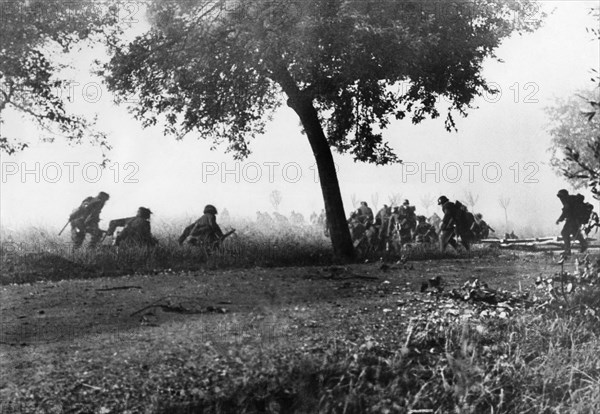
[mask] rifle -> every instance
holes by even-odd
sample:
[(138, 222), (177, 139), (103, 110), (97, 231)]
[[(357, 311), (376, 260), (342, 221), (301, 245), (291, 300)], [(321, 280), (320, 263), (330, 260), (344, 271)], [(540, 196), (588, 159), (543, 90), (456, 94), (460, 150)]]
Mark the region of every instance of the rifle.
[(58, 233), (59, 237), (66, 228), (71, 221), (71, 219), (69, 219), (65, 225), (60, 231), (60, 232)]
[(219, 243), (221, 243), (228, 237), (234, 233), (237, 230), (233, 229), (226, 233), (220, 238)]

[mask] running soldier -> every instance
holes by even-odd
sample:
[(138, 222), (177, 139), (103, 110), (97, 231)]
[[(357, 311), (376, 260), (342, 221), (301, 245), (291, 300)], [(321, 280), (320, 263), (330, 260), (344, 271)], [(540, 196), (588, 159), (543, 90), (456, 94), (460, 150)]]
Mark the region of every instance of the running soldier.
[(455, 239), (455, 217), (457, 208), (455, 204), (449, 201), (449, 199), (445, 196), (438, 197), (438, 205), (442, 207), (443, 215), (442, 222), (440, 228), (440, 246), (441, 252), (444, 252), (449, 243), (455, 250), (458, 250), (458, 245)]
[(137, 216), (113, 220), (109, 223), (109, 227), (107, 231), (107, 236), (112, 236), (117, 228), (118, 227), (124, 227), (122, 231), (118, 233), (113, 244), (118, 247), (122, 245), (130, 247), (134, 246), (153, 247), (157, 245), (158, 241), (152, 236), (151, 232), (150, 217), (152, 213), (150, 209), (143, 207), (139, 207), (136, 215)]
[(474, 237), (473, 228), (474, 230), (474, 218), (460, 202), (453, 203), (449, 201), (447, 197), (441, 196), (438, 200), (438, 205), (441, 205), (444, 215), (442, 221), (440, 239), (440, 248), (443, 253), (449, 243), (456, 251), (458, 246), (455, 237), (456, 236), (460, 237), (461, 243), (466, 250), (470, 250), (470, 245)]
[(101, 240), (102, 236), (104, 232), (99, 229), (100, 213), (106, 202), (109, 198), (108, 194), (104, 192), (100, 192), (96, 197), (87, 197), (81, 204), (69, 217), (69, 221), (71, 225), (71, 238), (74, 248), (77, 249), (82, 245), (88, 233), (92, 236), (88, 247), (95, 248)]
[[(566, 220), (565, 224), (561, 232), (564, 241), (565, 249), (562, 255), (567, 256), (571, 254), (571, 235), (580, 242), (580, 249), (583, 253), (587, 248), (587, 242), (581, 231), (581, 226), (586, 223), (590, 215), (584, 212), (586, 208), (583, 200), (583, 196), (577, 195), (570, 195), (567, 190), (562, 189), (558, 191), (557, 196), (560, 200), (563, 206), (561, 215), (556, 222), (557, 226), (561, 222)], [(587, 214), (587, 219), (583, 220), (583, 213)]]

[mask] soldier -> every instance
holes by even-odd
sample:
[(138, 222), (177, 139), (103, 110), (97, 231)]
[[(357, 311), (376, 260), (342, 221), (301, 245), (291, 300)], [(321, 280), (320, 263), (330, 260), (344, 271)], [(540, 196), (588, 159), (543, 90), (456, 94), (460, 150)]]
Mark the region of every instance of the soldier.
[(415, 211), (415, 207), (410, 205), (409, 200), (405, 199), (402, 206), (400, 208), (401, 221), (402, 237), (406, 242), (412, 240), (417, 223), (416, 215)]
[(571, 235), (580, 242), (580, 249), (583, 253), (587, 248), (587, 242), (581, 231), (581, 225), (586, 223), (582, 223), (579, 216), (580, 206), (584, 201), (575, 195), (569, 195), (568, 190), (562, 189), (558, 191), (557, 196), (563, 205), (562, 213), (556, 222), (557, 226), (562, 221), (566, 220), (565, 224), (561, 232), (561, 234), (564, 240), (565, 249), (563, 255), (567, 256), (571, 254)]
[(118, 247), (124, 245), (131, 246), (155, 247), (158, 243), (157, 239), (152, 236), (151, 232), (150, 217), (152, 213), (150, 209), (143, 207), (139, 207), (136, 215), (137, 216), (113, 220), (109, 223), (109, 227), (107, 233), (108, 237), (113, 235), (117, 227), (124, 227), (122, 231), (118, 233), (114, 241), (114, 245)]
[(109, 198), (108, 194), (104, 192), (100, 192), (96, 197), (87, 197), (75, 211), (68, 217), (71, 224), (71, 240), (75, 249), (80, 248), (87, 234), (91, 235), (89, 246), (93, 248), (99, 243), (104, 232), (99, 229), (100, 213), (106, 202)]
[(437, 214), (438, 213), (433, 213), (433, 215), (428, 218), (427, 221), (427, 222), (433, 226), (436, 231), (437, 233), (438, 231), (439, 233), (442, 220), (441, 219)]
[(455, 239), (455, 217), (457, 208), (455, 204), (449, 201), (446, 196), (440, 196), (437, 204), (441, 206), (444, 214), (440, 228), (440, 248), (443, 253), (449, 243), (456, 251), (459, 248)]
[(417, 243), (433, 243), (438, 238), (434, 227), (426, 221), (426, 217), (421, 215), (417, 216), (417, 225), (415, 231), (415, 236), (414, 238)]
[(489, 237), (490, 231), (495, 233), (495, 230), (489, 226), (487, 222), (483, 220), (481, 212), (474, 215), (479, 227), (479, 231), (478, 238), (481, 239), (486, 239)]
[(181, 245), (186, 242), (192, 245), (205, 247), (208, 252), (212, 251), (218, 243), (222, 240), (224, 236), (216, 221), (217, 209), (211, 204), (205, 206), (203, 214), (197, 221), (186, 227), (183, 233), (179, 238), (179, 244)]
[(375, 226), (378, 230), (378, 243), (377, 250), (384, 249), (389, 235), (392, 212), (392, 209), (387, 204), (383, 204), (385, 205), (380, 209), (375, 217)]
[(470, 250), (470, 245), (474, 237), (473, 230), (474, 218), (472, 214), (467, 211), (462, 204), (458, 202), (454, 203), (450, 202), (447, 197), (441, 196), (438, 200), (438, 205), (441, 205), (444, 213), (441, 226), (440, 243), (441, 251), (444, 251), (449, 243), (457, 251), (457, 243), (454, 237), (459, 236), (462, 244), (466, 250)]
[(386, 204), (383, 205), (383, 206), (378, 212), (375, 217), (375, 224), (379, 225), (383, 224), (386, 220), (388, 220), (391, 215), (392, 211), (390, 207)]
[(363, 201), (362, 200), (360, 207), (357, 209), (358, 219), (360, 222), (368, 226), (372, 225), (374, 221), (374, 215), (372, 210), (369, 206), (368, 208), (367, 202)]

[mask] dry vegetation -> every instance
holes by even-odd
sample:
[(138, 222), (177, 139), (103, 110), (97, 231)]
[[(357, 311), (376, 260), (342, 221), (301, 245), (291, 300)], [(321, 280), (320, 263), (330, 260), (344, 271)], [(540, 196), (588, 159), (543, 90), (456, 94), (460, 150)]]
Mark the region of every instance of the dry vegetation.
[[(600, 316), (598, 263), (592, 257), (575, 267), (574, 259), (560, 267), (550, 254), (515, 254), (479, 248), (472, 253), (439, 255), (434, 249), (414, 249), (401, 259), (333, 267), (328, 241), (317, 228), (291, 227), (263, 232), (251, 223), (236, 222), (237, 236), (222, 253), (209, 257), (175, 244), (177, 226), (156, 231), (163, 244), (157, 250), (77, 252), (60, 251), (60, 241), (37, 230), (12, 236), (13, 242), (39, 243), (39, 250), (6, 252), (7, 233), (3, 235), (2, 273), (2, 313), (4, 326), (17, 326), (44, 317), (81, 327), (46, 340), (3, 338), (0, 395), (2, 413), (254, 413), (263, 412), (278, 413), (600, 413)], [(136, 310), (169, 296), (171, 311), (152, 310), (131, 316)], [(172, 302), (183, 294), (187, 301), (197, 298), (198, 313), (172, 313), (172, 309), (184, 309), (183, 302)], [(126, 290), (105, 291), (123, 285), (138, 287)], [(441, 288), (426, 282), (440, 276)], [(90, 279), (55, 282), (60, 279)]]

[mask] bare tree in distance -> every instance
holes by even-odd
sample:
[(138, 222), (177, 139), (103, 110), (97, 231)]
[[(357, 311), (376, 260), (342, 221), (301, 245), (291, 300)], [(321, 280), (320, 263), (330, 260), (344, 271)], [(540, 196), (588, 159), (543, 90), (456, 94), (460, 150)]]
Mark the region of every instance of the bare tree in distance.
[(279, 211), (279, 205), (281, 204), (282, 200), (282, 193), (278, 190), (273, 190), (270, 194), (269, 198), (272, 205), (275, 210), (275, 211)]
[(388, 198), (388, 199), (390, 203), (390, 207), (398, 206), (399, 205), (401, 201), (402, 195), (401, 193), (392, 193)]
[(426, 210), (426, 214), (429, 215), (429, 210), (432, 205), (433, 205), (434, 201), (434, 196), (430, 193), (426, 193), (428, 194), (423, 195), (420, 200), (422, 205), (425, 209)]
[(354, 209), (358, 208), (359, 202), (356, 194), (354, 192), (351, 196), (351, 200), (353, 209)]
[(474, 195), (471, 191), (466, 191), (465, 193), (465, 197), (467, 205), (470, 207), (471, 211), (474, 211), (474, 207), (478, 201), (479, 197), (479, 193)]
[(373, 210), (376, 211), (378, 210), (378, 206), (379, 194), (377, 193), (375, 193), (371, 195), (371, 199), (372, 205)]
[(503, 208), (505, 216), (505, 224), (506, 230), (508, 233), (508, 215), (507, 211), (511, 201), (510, 197), (501, 196), (498, 200), (501, 207)]

